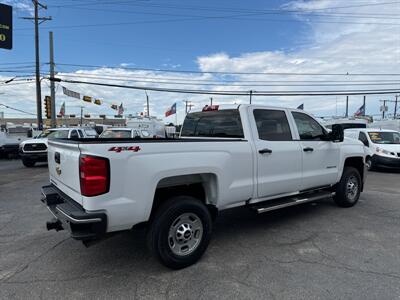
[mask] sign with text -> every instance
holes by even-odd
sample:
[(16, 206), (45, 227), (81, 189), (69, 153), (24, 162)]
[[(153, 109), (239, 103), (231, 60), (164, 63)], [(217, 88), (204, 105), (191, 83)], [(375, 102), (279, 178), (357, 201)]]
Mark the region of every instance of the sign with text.
[(0, 2), (0, 48), (8, 49), (12, 49), (12, 7), (8, 5), (2, 4)]

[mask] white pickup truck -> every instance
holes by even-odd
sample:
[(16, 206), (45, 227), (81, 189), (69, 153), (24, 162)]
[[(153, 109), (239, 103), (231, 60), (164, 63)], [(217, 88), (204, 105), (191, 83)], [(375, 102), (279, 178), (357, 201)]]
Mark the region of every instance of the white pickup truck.
[(47, 156), (48, 139), (67, 138), (94, 138), (98, 136), (95, 130), (91, 128), (75, 128), (77, 127), (68, 128), (62, 127), (64, 128), (55, 128), (49, 129), (44, 131), (33, 139), (27, 140), (19, 144), (19, 152), (22, 162), (25, 167), (33, 167), (38, 162), (46, 162), (48, 155)]
[(214, 220), (219, 211), (234, 207), (244, 206), (260, 213), (330, 197), (341, 207), (350, 207), (356, 204), (362, 191), (366, 174), (364, 148), (361, 142), (343, 137), (343, 130), (335, 124), (330, 133), (310, 115), (300, 110), (250, 105), (241, 105), (232, 109), (207, 108), (207, 111), (189, 113), (184, 122), (179, 139), (93, 139), (49, 140), (48, 158), (51, 184), (42, 188), (43, 201), (55, 218), (47, 223), (47, 228), (57, 230), (68, 229), (72, 237), (87, 245), (118, 232), (131, 229), (137, 225), (148, 225), (148, 245), (161, 262), (171, 268), (179, 269), (195, 263), (202, 255), (209, 244)]

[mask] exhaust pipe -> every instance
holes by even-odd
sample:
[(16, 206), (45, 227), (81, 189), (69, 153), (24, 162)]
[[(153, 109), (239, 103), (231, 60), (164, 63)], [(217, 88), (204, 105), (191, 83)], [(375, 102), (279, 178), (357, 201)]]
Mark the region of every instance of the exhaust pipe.
[(54, 218), (52, 220), (47, 222), (46, 224), (47, 230), (54, 230), (59, 231), (65, 229), (62, 227), (62, 223), (58, 220)]

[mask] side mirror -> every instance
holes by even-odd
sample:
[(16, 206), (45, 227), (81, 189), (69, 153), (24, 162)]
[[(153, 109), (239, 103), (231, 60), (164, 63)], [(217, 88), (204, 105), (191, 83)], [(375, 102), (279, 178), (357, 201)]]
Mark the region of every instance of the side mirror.
[(344, 131), (342, 126), (338, 124), (334, 124), (333, 126), (332, 124), (332, 130), (329, 134), (330, 136), (330, 140), (334, 142), (343, 142), (344, 138)]

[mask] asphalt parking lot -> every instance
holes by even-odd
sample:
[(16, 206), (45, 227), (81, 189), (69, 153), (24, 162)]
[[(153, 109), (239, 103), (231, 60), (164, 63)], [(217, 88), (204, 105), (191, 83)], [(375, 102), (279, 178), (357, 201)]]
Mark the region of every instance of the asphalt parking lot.
[(150, 255), (145, 246), (145, 235), (143, 230), (123, 233), (86, 249), (81, 243), (70, 239), (66, 231), (50, 232), (45, 229), (45, 222), (50, 219), (50, 214), (40, 201), (40, 187), (48, 182), (47, 165), (26, 169), (19, 160), (0, 160), (0, 299), (54, 299), (58, 298), (81, 299), (115, 299), (119, 298), (140, 299), (193, 299), (360, 299), (400, 299), (400, 173), (369, 172), (366, 188), (357, 206), (349, 209), (338, 208), (329, 200), (290, 208), (260, 215), (256, 215), (246, 209), (235, 209), (222, 213), (215, 225), (215, 230), (212, 241), (204, 257), (195, 265), (180, 271), (172, 271), (162, 266)]

